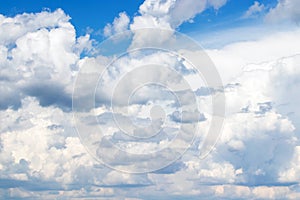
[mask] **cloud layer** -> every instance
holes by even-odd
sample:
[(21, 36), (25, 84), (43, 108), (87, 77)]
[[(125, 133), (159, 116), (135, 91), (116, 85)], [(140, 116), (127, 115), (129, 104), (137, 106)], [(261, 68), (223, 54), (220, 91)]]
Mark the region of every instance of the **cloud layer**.
[[(96, 115), (106, 137), (101, 141), (104, 146), (113, 143), (126, 150), (141, 155), (145, 152), (155, 151), (174, 139), (174, 129), (179, 121), (187, 134), (182, 134), (177, 141), (177, 147), (185, 146), (191, 128), (189, 124), (198, 122), (200, 133), (206, 133), (211, 117), (211, 95), (216, 95), (220, 90), (204, 87), (187, 62), (163, 52), (146, 52), (127, 55), (106, 70), (99, 82), (102, 86), (96, 96), (96, 108), (84, 107), (90, 99), (89, 88), (112, 58), (102, 55), (88, 55), (84, 57), (82, 53), (93, 48), (89, 35), (78, 37), (69, 17), (60, 9), (53, 12), (44, 11), (36, 14), (24, 14), (13, 17), (0, 16), (0, 90), (1, 94), (0, 105), (1, 126), (0, 131), (0, 195), (5, 198), (52, 198), (64, 196), (74, 198), (102, 198), (122, 199), (131, 198), (142, 199), (163, 197), (167, 199), (182, 198), (196, 199), (203, 198), (258, 198), (265, 199), (300, 198), (299, 187), (300, 162), (299, 137), (300, 120), (298, 102), (300, 97), (298, 93), (300, 74), (300, 60), (299, 27), (292, 31), (275, 33), (255, 41), (234, 43), (221, 48), (207, 51), (219, 71), (224, 84), (224, 91), (226, 98), (226, 119), (221, 136), (213, 151), (204, 159), (199, 158), (203, 136), (200, 134), (182, 158), (165, 168), (150, 173), (138, 174), (124, 173), (111, 169), (94, 159), (84, 147), (76, 132), (71, 111), (73, 86), (80, 69), (88, 69), (81, 78), (80, 95), (75, 97), (84, 109), (77, 111), (91, 131), (98, 129), (95, 119), (88, 118), (90, 114)], [(130, 72), (134, 67), (149, 62), (174, 66), (193, 85), (200, 111), (180, 112), (180, 107), (191, 105), (192, 96), (182, 83), (182, 90), (172, 93), (152, 85), (137, 90), (132, 96), (128, 109), (124, 110), (124, 98), (128, 96), (127, 90), (135, 87), (135, 82), (152, 79), (173, 85), (181, 80), (177, 73), (165, 70), (153, 70), (146, 74), (136, 71), (137, 79), (129, 76), (130, 81), (125, 79), (119, 88), (115, 104), (119, 114), (117, 119), (122, 120), (125, 114), (131, 114), (137, 124), (149, 125), (150, 121), (149, 115), (154, 118), (151, 131), (159, 130), (163, 117), (168, 120), (168, 127), (163, 130), (162, 134), (141, 144), (135, 143), (132, 138), (115, 129), (112, 123), (112, 111), (108, 107), (111, 86), (115, 84), (114, 76)], [(126, 30), (150, 26), (154, 27), (174, 29), (209, 7), (218, 9), (227, 2), (223, 0), (213, 1), (150, 1), (146, 0), (140, 7), (139, 14), (131, 20), (124, 12), (104, 29), (107, 36)], [(275, 16), (297, 19), (296, 1), (282, 1), (266, 17), (271, 19)], [(149, 110), (145, 102), (155, 105), (163, 105), (168, 111), (162, 114), (159, 110)], [(141, 137), (148, 134), (141, 128), (126, 126), (132, 133)], [(107, 152), (107, 156), (119, 156), (116, 165), (125, 165), (128, 158)], [(171, 155), (167, 152), (156, 159), (161, 161)], [(178, 105), (176, 95), (181, 99), (184, 105)], [(198, 58), (201, 52), (192, 52)], [(81, 114), (88, 111), (87, 116)], [(135, 42), (141, 41), (135, 38)]]

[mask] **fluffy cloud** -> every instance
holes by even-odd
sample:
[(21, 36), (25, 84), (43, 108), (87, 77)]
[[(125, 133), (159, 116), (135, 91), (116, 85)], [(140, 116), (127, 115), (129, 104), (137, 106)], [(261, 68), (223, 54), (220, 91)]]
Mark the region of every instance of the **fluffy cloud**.
[[(105, 68), (111, 58), (101, 55), (81, 58), (80, 52), (93, 48), (89, 36), (76, 37), (75, 31), (66, 14), (61, 9), (54, 12), (44, 12), (36, 14), (24, 14), (11, 18), (0, 16), (0, 41), (1, 94), (0, 107), (1, 126), (0, 131), (0, 195), (6, 198), (43, 198), (46, 194), (50, 199), (63, 196), (77, 198), (93, 197), (142, 199), (169, 195), (169, 199), (180, 198), (198, 199), (214, 197), (221, 198), (299, 198), (299, 133), (300, 121), (298, 100), (300, 52), (299, 29), (293, 31), (276, 33), (260, 40), (230, 44), (221, 49), (209, 50), (208, 53), (215, 63), (225, 85), (224, 90), (227, 101), (226, 123), (223, 128), (223, 133), (212, 153), (202, 160), (199, 157), (201, 146), (211, 118), (211, 96), (222, 92), (213, 88), (204, 88), (201, 82), (191, 81), (199, 103), (200, 113), (195, 112), (188, 107), (193, 99), (184, 86), (173, 93), (157, 92), (155, 87), (147, 87), (134, 93), (129, 105), (124, 106), (122, 101), (117, 103), (120, 118), (125, 114), (132, 114), (139, 124), (151, 122), (150, 117), (156, 117), (144, 102), (155, 97), (155, 103), (166, 108), (165, 118), (170, 120), (168, 126), (161, 135), (142, 142), (132, 141), (131, 136), (125, 135), (113, 126), (112, 111), (108, 105), (112, 85), (116, 84), (115, 77), (126, 73), (146, 63), (171, 65), (186, 78), (196, 79), (185, 60), (176, 59), (162, 52), (145, 52), (128, 55), (110, 68)], [(194, 129), (189, 124), (200, 119), (199, 136), (181, 158), (168, 167), (147, 174), (131, 174), (115, 171), (94, 160), (85, 149), (74, 129), (73, 116), (69, 111), (73, 84), (79, 69), (83, 70), (78, 89), (80, 95), (74, 97), (80, 109), (74, 111), (80, 116), (87, 136), (98, 141), (99, 122), (103, 131), (103, 139), (99, 143), (108, 149), (113, 143), (123, 150), (138, 154), (134, 159), (144, 167), (149, 163), (143, 153), (154, 152), (173, 140), (173, 147), (179, 148), (187, 146), (189, 133)], [(189, 20), (209, 6), (219, 9), (226, 1), (209, 1), (205, 6), (203, 2), (179, 1), (146, 1), (140, 8), (140, 16), (135, 17), (131, 28), (140, 27), (139, 23), (159, 27), (176, 28), (182, 23)], [(128, 89), (134, 89), (136, 82), (152, 79), (172, 85), (180, 81), (178, 74), (158, 69), (144, 73), (137, 71), (120, 86), (119, 101), (128, 96)], [(122, 166), (124, 170), (136, 167), (127, 165), (133, 159), (109, 150), (96, 153), (106, 154), (108, 160), (113, 157), (115, 166)], [(129, 18), (122, 13), (107, 29), (107, 35), (127, 29)], [(96, 95), (96, 108), (84, 106), (94, 99), (94, 85), (103, 69), (107, 70), (100, 82), (105, 89)], [(174, 155), (167, 151), (151, 159), (150, 165), (155, 166)], [(172, 95), (179, 96), (189, 112), (180, 113)], [(181, 135), (174, 134), (177, 123), (184, 122)], [(189, 52), (198, 58), (201, 52)], [(11, 34), (1, 34), (14, 30)], [(186, 11), (192, 6), (191, 12)]]
[(185, 0), (179, 0), (157, 1), (147, 0), (141, 5), (139, 10), (140, 16), (134, 17), (133, 22), (130, 26), (131, 30), (142, 28), (151, 28), (155, 27), (167, 29), (174, 29), (178, 27), (183, 23), (188, 21), (194, 18), (198, 14), (202, 12), (209, 7), (214, 7), (216, 10), (223, 6), (226, 2), (226, 0), (197, 1)]
[[(25, 98), (22, 102), (22, 108), (16, 111), (9, 109), (5, 111), (1, 111), (1, 117), (4, 121), (5, 125), (1, 127), (1, 151), (0, 155), (1, 159), (1, 179), (8, 179), (26, 181), (33, 183), (34, 179), (46, 181), (53, 181), (62, 184), (71, 184), (76, 178), (75, 172), (80, 166), (85, 167), (92, 166), (93, 162), (90, 157), (85, 151), (78, 138), (73, 130), (71, 122), (71, 115), (65, 113), (58, 108), (52, 107), (41, 107), (34, 98)], [(17, 181), (14, 187), (18, 187)]]
[(249, 8), (244, 15), (243, 18), (249, 18), (254, 16), (258, 14), (263, 11), (265, 7), (264, 4), (260, 4), (259, 2), (255, 1), (253, 5), (249, 7)]
[(270, 9), (267, 15), (266, 16), (266, 20), (271, 22), (275, 22), (286, 21), (286, 20), (291, 21), (298, 23), (300, 20), (300, 5), (298, 0), (278, 0), (278, 3), (275, 8)]
[[(227, 46), (222, 49), (208, 51), (220, 71), (225, 84), (225, 91), (227, 106), (227, 116), (222, 135), (214, 151), (201, 162), (197, 156), (187, 153), (182, 158), (186, 166), (171, 174), (165, 174), (163, 180), (157, 175), (150, 176), (156, 183), (162, 187), (168, 186), (167, 192), (176, 195), (183, 193), (187, 195), (204, 196), (214, 195), (225, 198), (283, 198), (287, 196), (291, 198), (297, 198), (299, 193), (293, 184), (298, 183), (299, 163), (299, 142), (298, 138), (299, 112), (296, 105), (299, 97), (294, 88), (299, 88), (299, 50), (296, 44), (299, 30), (287, 32), (277, 33), (257, 41), (236, 43)], [(213, 183), (219, 186), (209, 187), (203, 185), (205, 191), (197, 186), (207, 183)], [(205, 123), (199, 127), (203, 128), (207, 125)], [(230, 67), (235, 70), (225, 71)], [(204, 95), (202, 100), (208, 102)], [(181, 183), (179, 187), (177, 183)]]
[(112, 24), (107, 24), (104, 29), (104, 36), (108, 36), (107, 37), (127, 30), (129, 25), (130, 20), (128, 16), (127, 16), (125, 12), (121, 12), (123, 13), (120, 13), (118, 18), (116, 17), (113, 22)]
[[(298, 30), (274, 34), (258, 41), (244, 42), (228, 45), (222, 49), (209, 51), (209, 55), (213, 58), (219, 70), (224, 81), (227, 85), (225, 89), (227, 108), (227, 115), (222, 137), (220, 139), (219, 145), (216, 149), (220, 157), (219, 159), (229, 161), (234, 167), (234, 169), (243, 169), (236, 178), (235, 182), (243, 182), (251, 185), (262, 184), (293, 182), (297, 180), (298, 167), (296, 165), (298, 157), (297, 148), (298, 144), (299, 112), (296, 105), (299, 98), (298, 93), (294, 91), (294, 87), (298, 88), (299, 72), (298, 68), (299, 62), (299, 54), (300, 50), (295, 45), (299, 40), (296, 39), (299, 33)], [(255, 195), (261, 195), (260, 189), (256, 189)], [(229, 69), (227, 68), (232, 67), (229, 73), (221, 70)], [(256, 149), (264, 149), (258, 155)], [(272, 45), (279, 46), (272, 49)], [(261, 198), (275, 198), (271, 196)], [(232, 63), (227, 65), (226, 61)], [(287, 193), (294, 193), (287, 190)], [(280, 38), (284, 40), (277, 40)]]
[(76, 70), (76, 64), (80, 57), (80, 53), (85, 50), (90, 48), (89, 35), (76, 39), (75, 30), (69, 20), (70, 18), (60, 9), (52, 13), (44, 11), (36, 14), (28, 14), (18, 15), (13, 18), (7, 18), (2, 15), (0, 25), (1, 33), (9, 32), (12, 34), (5, 34), (0, 36), (1, 46), (1, 91), (3, 91), (4, 97), (1, 101), (1, 108), (4, 109), (9, 107), (18, 108), (23, 97), (27, 95), (37, 97), (42, 105), (50, 105), (54, 104), (68, 110), (71, 106), (72, 81), (75, 77)]
[[(18, 15), (12, 18), (11, 17), (7, 17), (0, 15), (0, 24), (1, 29), (0, 38), (1, 44), (4, 45), (10, 44), (16, 41), (19, 37), (24, 35), (27, 33), (36, 31), (40, 29), (54, 28), (58, 26), (69, 28), (73, 26), (68, 22), (70, 17), (65, 14), (60, 8), (54, 12), (50, 13), (46, 11), (40, 13), (34, 14), (29, 14), (25, 13), (21, 15)], [(11, 34), (6, 34), (9, 32)]]
[[(214, 62), (222, 78), (224, 84), (230, 83), (238, 76), (243, 72), (243, 68), (247, 66), (249, 68), (250, 66), (254, 67), (268, 69), (273, 65), (275, 65), (277, 60), (283, 57), (288, 57), (292, 55), (298, 54), (300, 51), (300, 41), (298, 40), (298, 36), (300, 33), (300, 29), (295, 29), (297, 30), (274, 32), (269, 34), (261, 38), (251, 41), (242, 42), (234, 43), (227, 45), (221, 49), (217, 49), (207, 50), (207, 52), (210, 57)], [(257, 67), (257, 64), (261, 64), (260, 67)]]
[(128, 26), (133, 30), (143, 28), (152, 28), (175, 29), (183, 23), (193, 19), (197, 14), (201, 13), (208, 8), (212, 7), (217, 10), (226, 4), (227, 0), (212, 0), (204, 1), (182, 0), (171, 0), (161, 1), (145, 0), (139, 8), (139, 16), (135, 16), (131, 24), (128, 16), (123, 12), (118, 15), (120, 16), (115, 18), (112, 24), (107, 24), (104, 30), (104, 35), (109, 36), (127, 30)]
[(156, 27), (170, 29), (174, 29), (178, 27), (183, 23), (192, 19), (198, 14), (202, 12), (209, 7), (214, 7), (212, 8), (218, 9), (224, 5), (228, 1), (224, 0), (215, 0), (203, 1), (181, 0), (155, 1), (146, 0), (140, 7), (139, 11), (141, 15), (134, 17), (133, 22), (130, 26), (131, 29), (143, 28)]
[[(280, 114), (279, 108), (282, 104), (281, 100), (277, 98), (280, 88), (284, 89), (288, 93), (293, 94), (292, 90), (287, 91), (286, 88), (292, 87), (285, 74), (290, 73), (289, 79), (299, 78), (299, 71), (297, 66), (299, 65), (299, 55), (280, 59), (276, 63), (270, 61), (269, 65), (265, 63), (246, 66), (243, 72), (232, 81), (239, 84), (232, 84), (225, 88), (225, 92), (227, 99), (228, 111), (222, 135), (214, 151), (203, 160), (199, 161), (199, 157), (186, 153), (182, 158), (185, 166), (171, 174), (164, 174), (162, 179), (157, 174), (149, 177), (162, 187), (168, 186), (166, 190), (169, 194), (179, 195), (182, 194), (198, 197), (216, 196), (221, 198), (262, 198), (267, 199), (291, 197), (296, 199), (299, 195), (297, 188), (299, 168), (299, 142), (297, 137), (298, 133), (295, 126), (297, 121), (292, 120), (288, 115)], [(290, 98), (288, 105), (292, 106), (294, 101), (300, 98)], [(277, 80), (285, 80), (284, 83), (273, 85)], [(207, 183), (213, 183), (217, 186), (206, 186)]]

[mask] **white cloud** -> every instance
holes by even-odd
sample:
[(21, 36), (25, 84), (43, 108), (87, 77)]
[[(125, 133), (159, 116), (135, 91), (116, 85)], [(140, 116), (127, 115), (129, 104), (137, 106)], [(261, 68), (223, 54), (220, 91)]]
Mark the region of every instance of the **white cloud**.
[(217, 10), (223, 6), (227, 3), (227, 0), (209, 0), (208, 3), (210, 5), (215, 9)]
[(207, 50), (208, 54), (213, 61), (217, 68), (222, 78), (224, 84), (230, 83), (238, 76), (242, 73), (244, 67), (251, 64), (260, 64), (267, 63), (271, 64), (277, 60), (283, 57), (287, 57), (292, 55), (299, 54), (300, 50), (300, 40), (298, 40), (298, 36), (300, 32), (299, 28), (294, 30), (286, 31), (275, 31), (261, 38), (253, 40), (242, 42), (232, 43), (220, 49)]
[[(252, 185), (285, 184), (292, 182), (298, 182), (299, 164), (298, 142), (299, 112), (296, 105), (299, 100), (299, 96), (295, 89), (299, 87), (299, 54), (300, 50), (296, 44), (300, 29), (288, 32), (274, 33), (268, 37), (255, 41), (232, 44), (218, 50), (212, 50), (208, 52), (220, 71), (226, 86), (225, 91), (227, 106), (227, 116), (222, 135), (214, 151), (204, 161), (199, 161), (197, 157), (193, 157), (188, 153), (183, 158), (186, 162), (187, 169), (183, 168), (174, 174), (164, 175), (164, 182), (157, 175), (155, 182), (162, 185), (169, 185), (167, 192), (175, 194), (180, 193), (182, 189), (198, 196), (205, 195), (193, 185), (217, 182), (218, 184), (225, 183), (229, 186), (217, 186), (208, 190), (215, 195), (222, 197), (249, 198), (282, 198), (286, 196), (296, 197), (300, 194), (291, 186), (271, 186), (251, 187)], [(185, 182), (180, 188), (172, 183)], [(239, 188), (242, 192), (233, 193), (235, 187)], [(246, 186), (234, 186), (229, 183), (242, 184)], [(218, 165), (222, 166), (222, 175), (218, 170)], [(235, 66), (234, 70), (225, 71)], [(264, 151), (256, 151), (260, 148)], [(202, 181), (206, 183), (198, 183)]]
[(119, 14), (119, 17), (114, 19), (114, 22), (111, 24), (107, 24), (104, 30), (104, 35), (107, 36), (123, 31), (127, 29), (129, 25), (132, 30), (143, 28), (154, 28), (156, 27), (166, 29), (175, 29), (183, 23), (188, 21), (194, 18), (198, 14), (202, 12), (209, 7), (212, 7), (217, 10), (226, 4), (227, 0), (212, 0), (204, 1), (182, 0), (169, 0), (163, 1), (161, 0), (157, 1), (149, 0), (145, 0), (139, 8), (140, 15), (133, 18), (133, 21), (130, 25), (130, 21), (128, 17), (124, 12)]
[[(211, 7), (217, 10), (226, 4), (227, 0), (212, 0), (204, 1), (182, 0), (161, 0), (157, 1), (149, 0), (145, 0), (139, 8), (139, 15), (133, 17), (132, 23), (129, 24), (129, 28), (134, 34), (134, 40), (132, 43), (131, 48), (136, 48), (141, 45), (154, 43), (162, 43), (169, 38), (170, 38), (173, 33), (172, 32), (182, 24), (191, 20), (198, 14), (202, 13), (202, 12)], [(109, 24), (104, 28), (104, 32), (106, 36), (116, 33), (114, 30), (115, 24), (124, 24), (119, 22), (126, 20), (121, 20), (122, 12), (119, 18), (115, 18), (113, 25)], [(170, 30), (170, 32), (163, 32), (165, 33), (149, 30), (147, 34), (145, 29), (142, 33), (138, 29), (144, 29), (146, 28), (157, 28)]]
[(275, 8), (271, 8), (266, 16), (266, 20), (272, 22), (290, 21), (292, 21), (298, 23), (300, 22), (300, 2), (297, 0), (278, 0), (278, 2)]
[(170, 29), (174, 29), (178, 27), (183, 23), (188, 21), (194, 18), (198, 14), (202, 12), (209, 7), (213, 7), (216, 9), (218, 9), (224, 5), (228, 0), (214, 0), (204, 1), (182, 0), (174, 0), (160, 1), (146, 0), (140, 7), (139, 13), (140, 11), (141, 16), (134, 17), (133, 22), (130, 27), (132, 29), (143, 28), (156, 27)]
[[(87, 152), (73, 129), (72, 114), (63, 109), (64, 102), (69, 101), (75, 77), (79, 69), (89, 66), (81, 80), (79, 101), (84, 104), (91, 95), (88, 90), (111, 59), (104, 56), (80, 58), (80, 53), (86, 49), (92, 49), (92, 44), (88, 35), (77, 38), (74, 28), (65, 14), (60, 10), (51, 13), (25, 14), (12, 18), (1, 16), (0, 30), (16, 30), (13, 34), (0, 35), (1, 98), (0, 115), (1, 119), (0, 138), (0, 181), (7, 183), (0, 192), (3, 197), (32, 197), (41, 198), (47, 195), (52, 198), (59, 196), (83, 197), (144, 198), (150, 195), (156, 197), (163, 195), (202, 198), (214, 196), (222, 198), (299, 198), (298, 186), (271, 186), (295, 182), (299, 183), (299, 151), (298, 132), (300, 121), (298, 101), (300, 51), (299, 30), (277, 33), (255, 41), (241, 42), (228, 45), (223, 48), (208, 51), (220, 72), (225, 85), (225, 92), (227, 99), (227, 118), (220, 141), (213, 152), (203, 160), (199, 159), (200, 142), (196, 141), (182, 158), (166, 169), (142, 175), (117, 172), (105, 167), (94, 160)], [(203, 2), (181, 1), (146, 1), (140, 8), (141, 15), (134, 18), (132, 28), (144, 25), (173, 28), (190, 19), (207, 7)], [(126, 73), (138, 66), (148, 62), (170, 65), (180, 68), (178, 61), (163, 53), (148, 53), (147, 56), (131, 55), (119, 61), (104, 78), (105, 92), (110, 93), (115, 75)], [(178, 78), (158, 69), (152, 73), (137, 73), (138, 77), (135, 81), (133, 76), (121, 87), (120, 99), (126, 97), (128, 88), (133, 88), (134, 82), (153, 77), (160, 81), (177, 82)], [(134, 153), (149, 152), (149, 149), (156, 149), (170, 138), (168, 133), (172, 133), (173, 129), (169, 129), (165, 131), (166, 138), (159, 143), (156, 139), (143, 143), (130, 142), (121, 147)], [(130, 20), (125, 14), (121, 14), (107, 30), (109, 35), (126, 29)], [(200, 123), (200, 134), (205, 133), (209, 122), (209, 97), (199, 95), (198, 99), (208, 120)], [(164, 94), (146, 89), (136, 97), (135, 102), (144, 102), (149, 96), (159, 98), (158, 104), (163, 106)], [(149, 110), (139, 104), (126, 107), (141, 118), (147, 116)], [(104, 134), (117, 141), (126, 140), (112, 127), (108, 128), (103, 125)], [(107, 155), (117, 158), (117, 164), (127, 169), (128, 158), (109, 151)], [(103, 121), (107, 122), (107, 111), (104, 104), (95, 109)], [(178, 136), (175, 146), (179, 148), (186, 145), (184, 136)], [(227, 1), (211, 1), (207, 4), (217, 9)], [(168, 152), (155, 159), (154, 165), (169, 158)], [(186, 116), (186, 122), (196, 120), (198, 116), (191, 112)], [(95, 124), (88, 123), (87, 133), (98, 130)], [(180, 90), (188, 105), (191, 100), (184, 90)], [(105, 93), (101, 93), (99, 103), (105, 104)], [(84, 118), (85, 122), (94, 122), (96, 119)], [(143, 164), (144, 157), (134, 157)], [(191, 129), (188, 125), (183, 128), (188, 133)], [(174, 107), (170, 106), (168, 111), (172, 115)], [(186, 10), (194, 5), (191, 13)], [(182, 69), (182, 74), (187, 73), (188, 69)], [(193, 52), (193, 56), (199, 56), (198, 52)], [(89, 117), (94, 111), (89, 109)], [(48, 193), (49, 188), (56, 192)], [(121, 112), (124, 107), (119, 106)]]
[(120, 14), (119, 12), (119, 17), (116, 17), (113, 22), (112, 24), (107, 24), (104, 29), (104, 36), (108, 37), (109, 36), (119, 33), (120, 33), (127, 30), (130, 22), (130, 20), (126, 13), (125, 12), (121, 12)]
[(287, 167), (283, 169), (280, 173), (280, 177), (278, 178), (282, 181), (297, 182), (299, 182), (300, 180), (299, 181), (300, 174), (300, 167), (299, 169), (300, 163), (300, 146), (295, 146), (293, 157), (291, 161)]
[(206, 1), (201, 1), (183, 0), (178, 0), (174, 5), (170, 11), (169, 14), (169, 18), (170, 16), (169, 22), (172, 28), (176, 28), (180, 26), (182, 23), (187, 21), (195, 17), (196, 15), (197, 14), (203, 12), (206, 8), (208, 6)]
[(1, 118), (6, 121), (6, 125), (1, 127), (1, 148), (6, 149), (0, 153), (2, 169), (1, 178), (9, 178), (15, 180), (26, 180), (31, 181), (36, 178), (46, 181), (56, 181), (62, 184), (68, 184), (74, 181), (74, 174), (79, 166), (92, 166), (93, 161), (84, 149), (75, 133), (71, 132), (72, 128), (71, 121), (71, 115), (64, 112), (58, 108), (50, 107), (45, 108), (38, 105), (37, 101), (32, 98), (27, 98), (23, 100), (22, 108), (17, 111), (11, 110), (1, 111)]
[[(26, 33), (36, 31), (43, 28), (54, 28), (57, 26), (68, 28), (73, 27), (69, 22), (70, 17), (65, 14), (61, 9), (59, 9), (52, 13), (45, 11), (35, 14), (29, 14), (25, 13), (14, 17), (13, 18), (0, 15), (0, 26), (1, 30), (0, 37), (0, 44), (6, 45), (14, 42), (18, 38)], [(6, 34), (9, 32), (11, 34)]]
[(265, 8), (264, 4), (261, 4), (257, 1), (255, 1), (253, 5), (249, 7), (249, 8), (243, 16), (243, 18), (248, 18), (253, 17), (262, 12)]
[[(55, 104), (66, 109), (70, 109), (71, 103), (72, 84), (78, 69), (76, 66), (82, 52), (91, 50), (91, 42), (88, 35), (76, 38), (75, 30), (73, 26), (69, 21), (70, 18), (60, 9), (52, 13), (45, 11), (35, 14), (26, 14), (18, 15), (12, 18), (6, 17), (1, 17), (0, 30), (1, 28), (0, 38), (0, 46), (1, 52), (0, 56), (1, 78), (2, 83), (1, 88), (5, 98), (1, 98), (1, 108), (4, 109), (10, 107), (17, 109), (20, 105), (21, 100), (24, 96), (28, 95), (37, 97), (42, 105), (48, 105)], [(1, 35), (1, 33), (10, 32), (10, 34)]]
[(289, 188), (285, 187), (273, 187), (261, 186), (263, 187), (258, 187), (253, 189), (253, 191), (252, 191), (256, 198), (265, 199), (272, 199), (277, 198), (275, 199), (281, 198), (285, 198), (287, 194), (291, 193), (290, 192)]

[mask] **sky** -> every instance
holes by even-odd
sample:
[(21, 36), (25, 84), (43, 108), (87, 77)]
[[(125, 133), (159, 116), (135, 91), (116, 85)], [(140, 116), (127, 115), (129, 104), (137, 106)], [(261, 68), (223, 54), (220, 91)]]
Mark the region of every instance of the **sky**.
[[(104, 39), (101, 37), (103, 27), (114, 19), (121, 12), (125, 12), (130, 16), (134, 16), (138, 14), (138, 8), (144, 2), (141, 0), (134, 1), (114, 0), (109, 3), (101, 3), (91, 0), (84, 2), (80, 0), (76, 0), (71, 3), (67, 1), (56, 0), (52, 1), (37, 1), (31, 0), (24, 2), (17, 0), (3, 0), (0, 9), (1, 13), (7, 16), (12, 16), (26, 12), (30, 13), (33, 12), (40, 12), (44, 10), (54, 11), (59, 8), (63, 9), (71, 18), (70, 22), (74, 25), (78, 35), (82, 35), (93, 30), (93, 35), (98, 39)], [(181, 26), (179, 30), (184, 33), (197, 32), (199, 31), (199, 26), (201, 26), (201, 33), (213, 30), (217, 30), (239, 26), (249, 22), (253, 22), (253, 20), (240, 20), (241, 17), (248, 8), (253, 4), (253, 0), (238, 1), (230, 0), (222, 8), (217, 10), (213, 8), (210, 8), (201, 13), (197, 14), (193, 19), (194, 23), (186, 23)], [(264, 0), (259, 2), (269, 7), (273, 7), (276, 5), (276, 1), (272, 0)], [(256, 19), (255, 22), (260, 22), (261, 21)]]
[(114, 0), (109, 2), (88, 0), (84, 1), (76, 0), (71, 1), (47, 0), (36, 1), (2, 0), (0, 6), (0, 199), (122, 199), (126, 200), (147, 199), (300, 199), (300, 110), (298, 105), (300, 82), (300, 2), (296, 0), (141, 0), (134, 1)]

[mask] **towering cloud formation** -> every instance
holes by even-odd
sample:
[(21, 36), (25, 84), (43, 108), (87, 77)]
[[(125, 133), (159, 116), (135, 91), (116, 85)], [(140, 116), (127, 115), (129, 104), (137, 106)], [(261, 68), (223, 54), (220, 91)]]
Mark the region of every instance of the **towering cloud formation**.
[[(183, 23), (193, 19), (197, 14), (201, 13), (208, 8), (212, 7), (217, 10), (226, 4), (227, 0), (207, 0), (203, 1), (183, 0), (168, 0), (164, 1), (160, 0), (159, 1), (151, 0), (145, 0), (139, 9), (139, 15), (134, 17), (132, 22), (130, 25), (131, 30), (142, 28), (152, 28), (175, 29)], [(128, 22), (128, 18), (125, 13), (120, 13), (119, 18), (116, 18), (113, 23), (106, 26), (103, 33), (107, 36), (111, 33), (115, 33), (119, 31), (124, 31), (124, 28), (127, 27)], [(110, 30), (114, 30), (113, 32)]]

